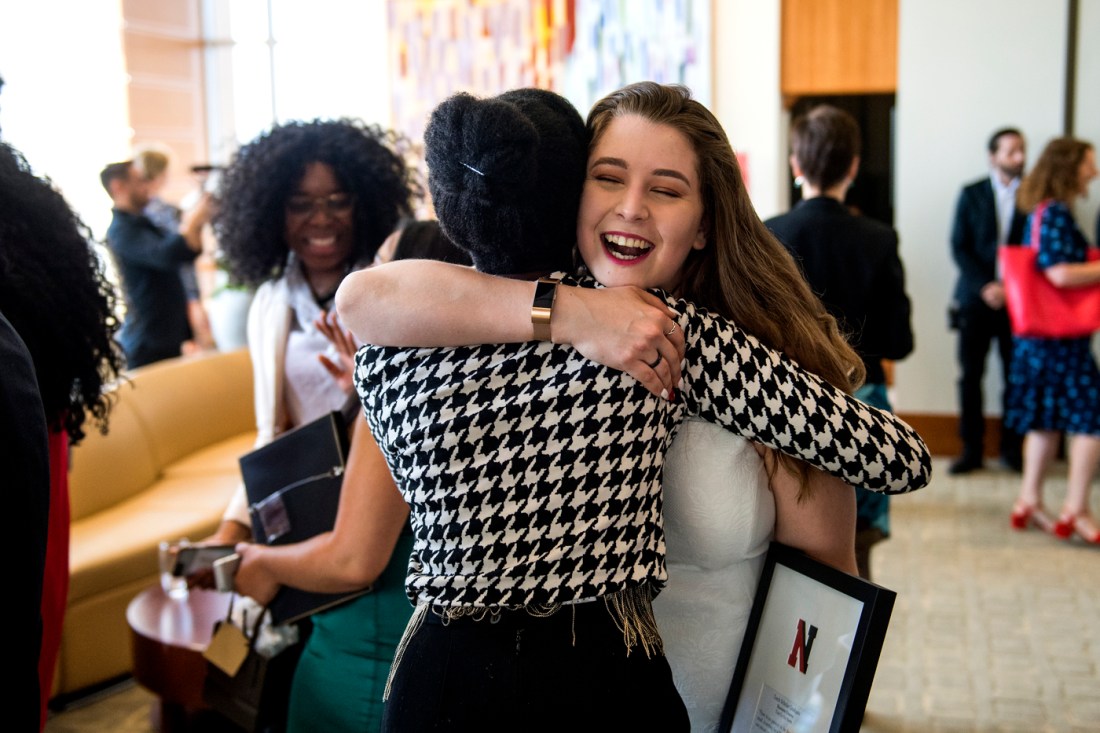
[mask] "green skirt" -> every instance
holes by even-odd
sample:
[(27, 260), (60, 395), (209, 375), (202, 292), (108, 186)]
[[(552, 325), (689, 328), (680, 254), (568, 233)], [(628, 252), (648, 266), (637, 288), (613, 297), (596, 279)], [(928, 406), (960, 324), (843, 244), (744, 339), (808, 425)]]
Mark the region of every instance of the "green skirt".
[(287, 732), (292, 733), (356, 731), (380, 731), (383, 709), (383, 693), (395, 651), (412, 612), (412, 607), (405, 594), (404, 584), (413, 538), (406, 530), (399, 539), (389, 564), (372, 592), (340, 606), (312, 616), (313, 628), (294, 675), (289, 706)]

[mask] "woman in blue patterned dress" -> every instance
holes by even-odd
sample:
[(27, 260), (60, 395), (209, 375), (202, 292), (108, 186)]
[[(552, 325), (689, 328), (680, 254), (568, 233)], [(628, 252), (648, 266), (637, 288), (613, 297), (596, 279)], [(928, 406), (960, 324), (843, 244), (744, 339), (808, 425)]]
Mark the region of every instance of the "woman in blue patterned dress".
[[(1012, 515), (1012, 526), (1022, 529), (1032, 523), (1052, 530), (1055, 535), (1066, 540), (1075, 534), (1090, 544), (1100, 544), (1100, 527), (1089, 511), (1088, 490), (1100, 467), (1100, 371), (1090, 348), (1090, 336), (1063, 339), (1016, 337), (1010, 375), (1006, 426), (1026, 435), (1023, 482)], [(1031, 211), (1024, 241), (1029, 245), (1035, 208), (1041, 203), (1048, 204), (1040, 214), (1038, 266), (1057, 287), (1079, 287), (1100, 282), (1100, 260), (1086, 261), (1087, 242), (1074, 221), (1070, 207), (1072, 199), (1086, 194), (1089, 182), (1098, 175), (1093, 145), (1065, 136), (1048, 142), (1034, 169), (1021, 184), (1018, 194), (1019, 208)], [(1052, 524), (1042, 509), (1042, 491), (1045, 474), (1056, 452), (1060, 433), (1068, 433), (1069, 470), (1066, 495), (1058, 521)]]

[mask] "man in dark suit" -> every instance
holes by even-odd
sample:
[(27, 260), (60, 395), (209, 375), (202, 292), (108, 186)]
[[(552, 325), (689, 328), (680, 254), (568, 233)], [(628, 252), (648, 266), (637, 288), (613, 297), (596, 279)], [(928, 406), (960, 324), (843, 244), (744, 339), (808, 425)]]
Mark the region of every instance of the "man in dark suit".
[[(904, 267), (899, 256), (897, 232), (886, 224), (851, 212), (843, 202), (859, 170), (861, 145), (859, 124), (849, 113), (829, 105), (820, 105), (792, 121), (790, 166), (801, 188), (802, 198), (790, 212), (768, 219), (765, 223), (797, 260), (804, 276), (862, 360), (867, 374), (863, 385), (853, 393), (856, 398), (879, 409), (891, 410), (883, 361), (907, 358), (914, 348), (910, 300), (905, 289)], [(870, 548), (890, 535), (889, 497), (857, 486), (856, 557), (860, 577), (871, 579)]]
[[(1024, 167), (1026, 152), (1024, 137), (1016, 128), (1005, 128), (994, 132), (988, 143), (991, 168), (989, 176), (965, 186), (958, 199), (951, 235), (952, 255), (960, 270), (950, 309), (950, 326), (958, 331), (960, 435), (963, 448), (961, 456), (949, 467), (950, 474), (963, 474), (982, 468), (984, 448), (983, 382), (987, 357), (992, 341), (996, 338), (1002, 369), (1003, 383), (1007, 384), (1012, 352), (1012, 339), (1004, 303), (1004, 289), (996, 269), (997, 249), (1000, 244), (1020, 241), (1026, 216), (1015, 207), (1015, 195)], [(1002, 428), (1000, 450), (1002, 464), (1016, 471), (1020, 471), (1022, 436)]]

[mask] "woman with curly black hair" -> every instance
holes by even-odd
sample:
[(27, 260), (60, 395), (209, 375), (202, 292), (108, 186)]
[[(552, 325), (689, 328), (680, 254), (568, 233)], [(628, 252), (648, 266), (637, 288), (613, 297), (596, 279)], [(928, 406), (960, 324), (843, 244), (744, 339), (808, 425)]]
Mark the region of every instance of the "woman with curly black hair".
[(117, 295), (105, 276), (102, 264), (89, 244), (93, 240), (88, 229), (49, 182), (34, 175), (22, 155), (5, 143), (0, 146), (0, 309), (24, 341), (32, 357), (49, 432), (50, 509), (42, 599), (43, 633), (39, 662), (41, 725), (45, 723), (45, 704), (51, 689), (68, 589), (69, 521), (68, 446), (81, 441), (88, 416), (101, 431), (106, 431), (111, 400), (102, 387), (116, 378), (122, 368), (122, 356), (113, 338), (120, 325), (116, 317)]
[[(352, 120), (318, 121), (280, 124), (240, 149), (223, 178), (213, 225), (233, 282), (258, 287), (248, 314), (248, 341), (253, 363), (258, 447), (279, 434), (336, 410), (357, 406), (350, 367), (326, 336), (333, 333), (334, 322), (326, 319), (337, 287), (348, 273), (370, 264), (379, 246), (412, 210), (410, 200), (421, 192), (402, 156), (403, 141), (393, 133)], [(411, 548), (411, 535), (380, 537), (369, 563), (372, 571), (357, 578), (359, 587), (375, 584), (375, 592), (313, 616), (313, 630), (295, 673), (290, 702), (288, 730), (366, 730), (379, 728), (383, 684), (398, 641), (412, 610), (403, 594), (403, 576)], [(242, 487), (234, 497), (212, 542), (242, 542), (251, 536), (247, 501)], [(351, 468), (361, 459), (370, 435), (352, 436), (347, 484), (354, 482)], [(310, 542), (286, 547), (286, 553), (307, 552)], [(293, 585), (301, 575), (289, 572), (278, 581)]]
[[(226, 172), (219, 192), (220, 208), (214, 220), (220, 247), (234, 282), (254, 286), (283, 275), (292, 252), (302, 258), (303, 242), (294, 240), (291, 219), (308, 220), (319, 203), (302, 190), (303, 177), (319, 164), (336, 180), (341, 196), (327, 200), (326, 213), (345, 224), (342, 230), (356, 235), (338, 244), (340, 256), (328, 258), (339, 262), (339, 270), (369, 264), (380, 243), (397, 228), (401, 218), (411, 214), (410, 193), (419, 193), (401, 156), (402, 143), (396, 134), (353, 120), (317, 121), (290, 122), (272, 129), (240, 149), (231, 167)], [(317, 296), (325, 295), (325, 282), (312, 282), (321, 272), (313, 272), (313, 262), (307, 262), (307, 277)]]

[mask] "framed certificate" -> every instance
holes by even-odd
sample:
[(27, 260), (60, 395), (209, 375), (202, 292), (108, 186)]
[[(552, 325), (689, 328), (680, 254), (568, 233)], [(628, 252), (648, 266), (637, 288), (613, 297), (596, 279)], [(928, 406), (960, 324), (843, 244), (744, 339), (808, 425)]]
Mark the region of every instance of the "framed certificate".
[(859, 731), (896, 593), (821, 563), (788, 546), (772, 542), (767, 555), (719, 729), (727, 733), (839, 733)]

